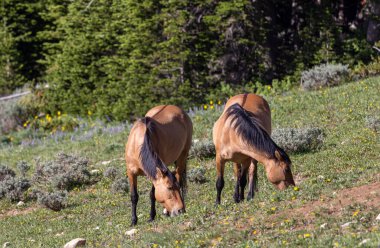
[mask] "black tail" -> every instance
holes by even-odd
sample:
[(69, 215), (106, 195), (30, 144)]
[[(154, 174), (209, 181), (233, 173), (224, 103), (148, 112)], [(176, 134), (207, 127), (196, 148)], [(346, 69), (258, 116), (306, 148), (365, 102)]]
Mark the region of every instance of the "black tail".
[(142, 163), (143, 168), (150, 178), (156, 179), (156, 175), (157, 173), (156, 168), (159, 168), (165, 175), (169, 171), (167, 167), (159, 157), (157, 153), (154, 151), (152, 141), (152, 137), (154, 134), (155, 130), (154, 126), (155, 126), (154, 120), (149, 117), (145, 117), (140, 120), (141, 121), (146, 125), (146, 130), (144, 138), (144, 141), (140, 151), (140, 159)]
[(232, 105), (226, 110), (227, 118), (231, 118), (231, 122), (233, 127), (236, 131), (238, 135), (242, 138), (247, 145), (255, 147), (258, 150), (267, 153), (271, 158), (275, 158), (275, 151), (277, 150), (281, 156), (286, 162), (291, 163), (290, 158), (283, 149), (277, 146), (270, 136), (257, 122), (257, 117), (253, 113), (246, 110), (237, 103)]

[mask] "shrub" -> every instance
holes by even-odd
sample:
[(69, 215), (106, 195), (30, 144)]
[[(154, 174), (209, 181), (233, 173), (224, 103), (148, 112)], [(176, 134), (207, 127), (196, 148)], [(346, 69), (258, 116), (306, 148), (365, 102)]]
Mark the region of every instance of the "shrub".
[(129, 183), (126, 177), (121, 177), (117, 179), (116, 179), (111, 186), (111, 190), (114, 192), (119, 193), (127, 193), (129, 190)]
[(4, 178), (4, 180), (0, 181), (0, 198), (5, 197), (12, 201), (17, 201), (25, 199), (25, 197), (24, 192), (25, 192), (30, 188), (31, 184), (28, 179), (22, 178), (17, 178), (9, 176)]
[(380, 119), (374, 116), (366, 116), (365, 120), (366, 124), (367, 127), (372, 130), (376, 132), (378, 132), (380, 129)]
[(92, 178), (90, 173), (88, 169), (88, 160), (80, 157), (68, 155), (60, 153), (55, 160), (42, 165), (40, 164), (37, 165), (36, 170), (33, 177), (33, 182), (40, 184), (48, 183), (55, 188), (61, 190), (69, 190), (77, 186), (93, 183), (96, 178)]
[(27, 199), (30, 200), (38, 200), (38, 196), (43, 192), (41, 190), (33, 187), (33, 184), (32, 187), (28, 189), (27, 195)]
[(189, 171), (187, 176), (190, 182), (194, 182), (200, 184), (207, 182), (207, 180), (206, 175), (205, 177), (206, 172), (205, 168), (201, 167), (198, 167), (194, 168)]
[(6, 166), (0, 165), (0, 182), (4, 180), (7, 177), (15, 177), (16, 173), (13, 170)]
[(291, 128), (286, 128), (282, 129), (275, 129), (272, 135), (272, 138), (276, 143), (278, 145), (282, 148), (288, 152), (304, 152), (314, 150), (320, 148), (323, 142), (323, 131), (319, 128), (305, 128), (301, 129)]
[(348, 79), (349, 74), (349, 70), (347, 65), (335, 64), (337, 65), (331, 64), (325, 64), (316, 66), (309, 70), (302, 72), (301, 81), (301, 87), (305, 90), (311, 90), (329, 86), (334, 86), (340, 84)]
[(36, 116), (31, 120), (26, 122), (23, 126), (27, 125), (30, 128), (36, 130), (42, 130), (54, 132), (59, 131), (72, 131), (80, 125), (79, 120), (71, 115), (63, 114), (59, 111), (55, 114), (48, 114), (44, 115)]
[(190, 157), (201, 158), (210, 157), (215, 155), (215, 147), (212, 141), (207, 140), (204, 140), (200, 141), (195, 141), (193, 144), (191, 149), (190, 150)]
[(17, 167), (23, 177), (25, 177), (27, 172), (30, 170), (30, 166), (24, 161), (21, 161), (17, 163)]
[(103, 176), (112, 180), (113, 180), (118, 177), (121, 173), (114, 167), (109, 167), (104, 171), (103, 175), (105, 175)]
[(61, 191), (57, 191), (59, 192), (45, 193), (39, 193), (38, 196), (38, 203), (45, 206), (46, 207), (55, 211), (59, 211), (67, 206), (67, 192)]
[(13, 100), (10, 100), (6, 101), (0, 102), (0, 134), (5, 134), (10, 132), (16, 129), (20, 124), (20, 122), (17, 117), (19, 116), (19, 112), (20, 110), (17, 104), (17, 101)]

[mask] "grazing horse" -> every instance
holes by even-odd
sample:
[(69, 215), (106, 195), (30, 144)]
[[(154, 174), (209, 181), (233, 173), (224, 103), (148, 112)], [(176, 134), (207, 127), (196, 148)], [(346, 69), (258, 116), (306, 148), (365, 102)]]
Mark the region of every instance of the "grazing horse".
[(234, 196), (235, 203), (237, 203), (244, 199), (244, 189), (247, 183), (247, 175), (248, 173), (249, 191), (247, 198), (248, 200), (253, 199), (255, 191), (257, 187), (257, 163), (259, 162), (264, 165), (267, 177), (278, 189), (283, 189), (290, 185), (295, 185), (291, 170), (291, 163), (290, 159), (284, 150), (277, 146), (270, 136), (271, 132), (271, 115), (269, 106), (265, 99), (255, 94), (243, 94), (232, 97), (228, 100), (222, 114), (214, 125), (213, 132), (213, 139), (216, 151), (216, 160), (217, 180), (216, 184), (217, 192), (216, 204), (220, 204), (221, 192), (224, 186), (224, 169), (226, 161), (233, 161), (234, 165), (234, 173), (237, 180)]
[[(164, 105), (155, 107), (148, 111), (145, 117), (135, 122), (130, 132), (126, 146), (125, 156), (126, 156), (127, 171), (130, 187), (132, 206), (132, 225), (137, 224), (136, 206), (139, 198), (137, 190), (137, 175), (146, 175), (153, 183), (150, 194), (151, 206), (150, 217), (150, 221), (153, 221), (156, 215), (155, 201), (160, 202), (168, 215), (175, 216), (185, 211), (184, 196), (186, 189), (186, 162), (191, 143), (193, 126), (190, 118), (181, 108), (171, 105)], [(167, 166), (172, 163), (175, 163), (176, 170), (172, 173)]]

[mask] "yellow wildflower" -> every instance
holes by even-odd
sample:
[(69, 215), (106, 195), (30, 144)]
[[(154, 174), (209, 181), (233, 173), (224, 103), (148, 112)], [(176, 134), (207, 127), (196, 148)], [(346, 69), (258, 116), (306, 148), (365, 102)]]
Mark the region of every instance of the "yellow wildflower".
[(210, 109), (214, 109), (214, 106), (212, 105), (211, 104)]
[(304, 236), (304, 238), (308, 238), (312, 236), (310, 235), (312, 234), (306, 233), (302, 236)]
[(218, 100), (218, 105), (221, 105), (222, 101), (221, 103), (221, 100)]
[(352, 216), (354, 217), (357, 216), (360, 211), (361, 210), (356, 210), (353, 214)]
[(211, 99), (210, 104), (211, 105), (213, 105), (213, 101)]
[(88, 111), (88, 116), (91, 116), (92, 114), (92, 113), (89, 109)]
[(58, 111), (57, 114), (59, 117), (61, 115), (61, 111)]
[(299, 191), (299, 187), (296, 186), (292, 189), (295, 191)]
[(204, 110), (207, 110), (208, 106), (206, 105), (203, 106)]

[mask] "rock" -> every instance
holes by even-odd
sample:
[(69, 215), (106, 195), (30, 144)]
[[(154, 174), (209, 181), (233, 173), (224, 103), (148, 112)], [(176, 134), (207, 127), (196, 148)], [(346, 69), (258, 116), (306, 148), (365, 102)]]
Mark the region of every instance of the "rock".
[(54, 236), (60, 237), (58, 236), (63, 236), (64, 234), (64, 232), (60, 232), (62, 233), (58, 233)]
[(327, 227), (327, 223), (323, 223), (320, 227), (322, 229), (326, 228)]
[(380, 213), (376, 218), (376, 220), (380, 221)]
[(90, 171), (91, 176), (92, 175), (95, 175), (100, 174), (100, 170), (96, 169), (94, 169)]
[(23, 206), (24, 205), (26, 204), (22, 201), (19, 201), (16, 206), (19, 207)]
[(360, 246), (368, 242), (369, 241), (371, 240), (369, 239), (365, 239), (363, 240), (359, 243), (359, 247)]
[(64, 248), (74, 248), (80, 246), (84, 246), (86, 244), (86, 240), (82, 238), (76, 238), (65, 244)]
[(109, 160), (111, 161), (102, 161), (101, 164), (103, 165), (107, 165), (111, 163), (113, 161)]
[(342, 225), (340, 226), (343, 228), (348, 228), (349, 226), (352, 222), (348, 222)]
[(5, 242), (2, 247), (5, 248), (10, 246), (12, 244), (9, 242)]
[(100, 228), (101, 227), (97, 226), (93, 229), (98, 230), (100, 230)]
[(134, 236), (135, 232), (136, 234), (138, 230), (136, 229), (132, 229), (130, 230), (125, 232), (125, 235)]

